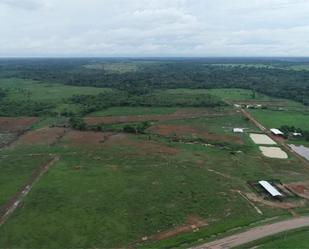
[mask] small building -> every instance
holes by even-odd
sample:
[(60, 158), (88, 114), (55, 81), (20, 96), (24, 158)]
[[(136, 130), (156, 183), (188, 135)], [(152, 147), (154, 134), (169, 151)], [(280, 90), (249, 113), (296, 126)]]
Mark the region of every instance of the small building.
[(270, 130), (274, 135), (278, 136), (282, 136), (285, 134), (283, 132), (278, 129), (274, 128), (270, 129)]
[(234, 104), (234, 107), (239, 108), (241, 108), (241, 105), (239, 104)]
[(302, 135), (302, 133), (294, 132), (292, 135), (295, 137), (301, 137)]
[(284, 196), (273, 186), (268, 182), (263, 180), (261, 181), (259, 181), (259, 183), (268, 193), (269, 194), (273, 197), (276, 198)]
[(243, 133), (244, 131), (244, 129), (242, 128), (234, 128), (233, 131), (235, 133)]

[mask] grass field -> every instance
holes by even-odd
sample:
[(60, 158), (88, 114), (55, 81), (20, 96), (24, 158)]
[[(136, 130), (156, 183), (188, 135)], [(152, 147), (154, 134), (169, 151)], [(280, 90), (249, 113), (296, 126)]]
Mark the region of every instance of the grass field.
[[(273, 217), (289, 216), (289, 211), (256, 201), (254, 205), (261, 210), (263, 214), (258, 213), (251, 203), (240, 194), (256, 193), (247, 181), (255, 181), (263, 179), (276, 179), (284, 183), (309, 181), (308, 169), (296, 158), (291, 155), (287, 160), (270, 159), (263, 156), (256, 145), (249, 138), (248, 133), (259, 130), (231, 106), (223, 106), (214, 108), (182, 108), (114, 107), (90, 114), (95, 118), (101, 116), (160, 115), (165, 116), (159, 121), (154, 121), (144, 134), (108, 133), (87, 131), (75, 131), (68, 128), (47, 128), (54, 126), (61, 126), (69, 120), (64, 117), (42, 117), (37, 119), (28, 132), (9, 148), (0, 149), (0, 207), (25, 183), (35, 169), (50, 158), (51, 154), (59, 156), (59, 160), (35, 185), (22, 204), (0, 229), (0, 248), (120, 248), (124, 247), (145, 248), (169, 248), (176, 247), (185, 248), (202, 240), (205, 241), (230, 230), (244, 228)], [(75, 94), (93, 94), (110, 90), (104, 89), (52, 85), (28, 81), (11, 79), (7, 81), (0, 81), (0, 86), (9, 90), (11, 99), (30, 98), (34, 100), (56, 102), (58, 108), (73, 109), (77, 106), (69, 106), (64, 100)], [(179, 96), (178, 101), (211, 95), (215, 98), (227, 100), (262, 100), (273, 101), (269, 97), (258, 94), (253, 95), (252, 91), (232, 89), (197, 90), (178, 89), (155, 92), (163, 99), (167, 96)], [(306, 127), (304, 112), (284, 112), (265, 110), (252, 110), (253, 115), (266, 126), (276, 124), (270, 123), (288, 121)], [(302, 213), (308, 212), (308, 202), (299, 207), (295, 211)], [(244, 134), (233, 134), (234, 127), (246, 128)], [(168, 114), (178, 115), (177, 120), (165, 119)], [(186, 141), (183, 137), (188, 136), (192, 141)], [(192, 230), (192, 224), (196, 229)]]
[(65, 99), (72, 97), (74, 95), (82, 94), (89, 95), (94, 95), (99, 93), (103, 93), (111, 90), (103, 88), (87, 87), (69, 86), (58, 84), (51, 84), (38, 82), (30, 80), (18, 79), (12, 78), (14, 79), (0, 79), (0, 86), (1, 88), (9, 90), (9, 98), (13, 100), (17, 100), (30, 99), (36, 101), (45, 101), (58, 102)]
[(306, 122), (306, 120), (309, 120), (309, 112), (284, 111), (266, 110), (250, 110), (250, 111), (255, 118), (265, 126), (268, 128), (278, 128), (284, 125), (293, 126), (297, 127), (295, 128), (300, 128), (304, 130), (309, 130), (309, 122)]
[[(201, 239), (209, 239), (211, 235), (225, 232), (236, 227), (245, 227), (253, 223), (274, 216), (288, 215), (287, 211), (255, 203), (262, 210), (263, 215), (258, 214), (251, 204), (235, 191), (249, 192), (253, 191), (246, 181), (272, 177), (285, 182), (304, 181), (309, 179), (306, 169), (293, 157), (283, 161), (264, 158), (254, 144), (247, 138), (247, 134), (243, 135), (243, 144), (231, 144), (227, 146), (210, 146), (206, 147), (201, 144), (189, 144), (174, 142), (163, 136), (159, 137), (153, 136), (150, 141), (148, 135), (139, 135), (119, 134), (113, 136), (102, 144), (98, 138), (101, 133), (75, 132), (60, 139), (55, 145), (47, 147), (31, 145), (26, 147), (21, 144), (16, 147), (0, 151), (0, 156), (5, 160), (18, 156), (19, 160), (25, 159), (25, 165), (28, 154), (38, 154), (47, 155), (51, 153), (59, 155), (60, 159), (34, 187), (19, 209), (14, 214), (0, 229), (0, 246), (6, 248), (18, 247), (37, 248), (124, 247), (131, 245), (143, 248), (169, 248), (173, 246), (184, 247)], [(232, 133), (231, 128), (237, 126), (255, 129), (240, 114), (230, 109), (222, 108), (217, 114), (222, 112), (223, 116), (164, 122), (158, 122), (154, 125), (184, 125), (200, 131), (220, 135), (237, 136)], [(194, 232), (178, 233), (176, 230), (187, 224), (191, 216), (207, 225)], [(163, 231), (175, 231), (175, 236), (159, 239)], [(39, 120), (33, 129), (42, 127), (49, 122), (58, 120)], [(13, 166), (12, 175), (16, 173), (17, 162), (5, 161)], [(13, 188), (6, 190), (6, 198), (15, 192)], [(142, 243), (142, 237), (148, 237), (147, 243)], [(25, 177), (19, 180), (14, 186), (20, 185)]]
[(11, 197), (15, 194), (20, 187), (24, 184), (31, 175), (33, 171), (47, 161), (49, 157), (47, 156), (31, 156), (16, 155), (10, 156), (0, 157), (0, 186), (1, 190), (0, 195), (0, 207)]
[(92, 113), (88, 116), (108, 116), (137, 115), (149, 115), (170, 114), (175, 112), (179, 108), (169, 107), (112, 107), (105, 110), (100, 111)]
[(56, 106), (55, 111), (59, 112), (68, 111), (75, 113), (79, 111), (79, 106), (68, 103), (68, 99), (74, 95), (79, 95), (83, 94), (88, 95), (96, 95), (100, 93), (104, 93), (113, 90), (105, 88), (86, 87), (70, 86), (58, 84), (51, 84), (39, 82), (31, 80), (28, 80), (12, 78), (10, 79), (0, 79), (0, 88), (4, 89), (8, 91), (8, 99), (14, 101), (26, 101), (28, 100), (54, 104)]

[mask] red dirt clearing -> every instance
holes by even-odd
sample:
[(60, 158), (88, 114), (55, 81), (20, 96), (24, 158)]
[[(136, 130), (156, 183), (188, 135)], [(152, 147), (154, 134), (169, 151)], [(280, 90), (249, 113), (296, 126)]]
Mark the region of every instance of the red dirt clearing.
[(161, 240), (176, 236), (177, 235), (181, 233), (189, 232), (192, 231), (196, 231), (200, 229), (198, 228), (208, 225), (208, 223), (204, 220), (199, 217), (190, 215), (186, 219), (186, 224), (182, 225), (166, 231), (161, 232), (149, 238), (151, 240)]
[(309, 183), (290, 183), (292, 184), (288, 184), (284, 185), (286, 188), (295, 194), (306, 199), (309, 199)]
[(157, 125), (149, 128), (148, 130), (156, 134), (158, 134), (164, 136), (168, 136), (175, 135), (179, 137), (187, 136), (198, 137), (208, 140), (215, 141), (226, 142), (230, 142), (238, 144), (243, 144), (243, 139), (242, 141), (241, 137), (236, 136), (224, 135), (211, 134), (207, 132), (197, 130), (190, 126), (184, 125)]
[(71, 146), (85, 146), (89, 145), (92, 146), (99, 145), (105, 142), (112, 134), (112, 133), (93, 132), (91, 131), (79, 131), (71, 130), (65, 134), (62, 141), (67, 144)]
[(163, 144), (157, 142), (151, 141), (140, 140), (131, 138), (128, 134), (120, 133), (109, 137), (109, 138), (104, 144), (104, 145), (109, 146), (127, 146), (136, 150), (136, 154), (140, 154), (144, 155), (146, 153), (152, 154), (154, 153), (163, 154), (174, 155), (178, 153), (178, 150), (175, 148), (169, 147)]
[(55, 143), (64, 135), (67, 130), (68, 129), (62, 128), (44, 128), (37, 130), (28, 132), (21, 136), (20, 136), (18, 140), (12, 144), (13, 148), (14, 146), (23, 145), (51, 145)]
[(18, 118), (0, 117), (0, 132), (9, 133), (16, 133), (21, 132), (25, 130), (35, 123), (37, 120), (37, 118), (33, 117)]
[(197, 118), (205, 116), (221, 116), (224, 114), (213, 114), (196, 112), (192, 113), (178, 113), (176, 112), (175, 114), (167, 115), (147, 115), (125, 116), (120, 116), (98, 117), (88, 117), (84, 118), (84, 121), (89, 125), (107, 124), (126, 123), (134, 122), (153, 121), (162, 121), (175, 120), (184, 119)]

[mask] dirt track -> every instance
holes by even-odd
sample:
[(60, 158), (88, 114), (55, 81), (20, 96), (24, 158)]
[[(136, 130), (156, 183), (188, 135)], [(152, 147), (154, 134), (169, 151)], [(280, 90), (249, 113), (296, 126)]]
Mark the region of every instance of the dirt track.
[(46, 164), (40, 167), (33, 172), (31, 177), (28, 180), (24, 186), (22, 186), (20, 190), (9, 200), (7, 202), (4, 206), (0, 211), (0, 226), (2, 226), (5, 222), (14, 212), (18, 207), (22, 201), (28, 194), (31, 190), (34, 184), (39, 181), (39, 180), (49, 169), (53, 164), (59, 160), (59, 156), (53, 156), (53, 158)]
[(266, 225), (259, 226), (243, 232), (233, 235), (214, 241), (195, 247), (190, 248), (192, 249), (220, 249), (231, 248), (245, 244), (262, 238), (277, 234), (283, 232), (295, 229), (309, 226), (309, 217), (302, 217), (298, 218), (295, 218), (275, 223)]

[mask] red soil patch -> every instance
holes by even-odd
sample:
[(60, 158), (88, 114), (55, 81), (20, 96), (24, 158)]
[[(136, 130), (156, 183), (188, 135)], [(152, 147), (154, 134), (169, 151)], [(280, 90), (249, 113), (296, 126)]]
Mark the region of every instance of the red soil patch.
[(0, 117), (0, 132), (9, 133), (16, 133), (24, 131), (37, 121), (37, 118), (33, 117), (20, 118), (16, 118)]
[(169, 136), (174, 134), (177, 136), (193, 135), (197, 135), (199, 133), (195, 129), (189, 126), (183, 125), (157, 125), (149, 128), (150, 131), (157, 134), (164, 136)]
[(284, 185), (286, 188), (295, 194), (306, 199), (309, 199), (309, 183), (292, 183), (290, 184)]
[(51, 145), (55, 143), (64, 135), (67, 130), (64, 128), (44, 128), (37, 130), (28, 132), (21, 136), (20, 137), (17, 141), (12, 144), (12, 146), (23, 145)]
[(199, 217), (190, 215), (186, 219), (186, 224), (182, 225), (166, 231), (161, 232), (149, 238), (151, 240), (161, 240), (176, 236), (177, 234), (188, 232), (195, 231), (199, 230), (199, 228), (207, 225), (207, 222)]
[(65, 136), (63, 137), (63, 141), (71, 146), (85, 146), (90, 145), (92, 146), (99, 145), (105, 142), (112, 134), (112, 133), (93, 132), (91, 131), (78, 131), (72, 130), (68, 132), (67, 132)]
[(113, 135), (109, 137), (105, 144), (107, 146), (111, 146), (115, 145), (120, 146), (127, 146), (137, 150), (136, 154), (142, 154), (149, 153), (154, 154), (152, 153), (166, 154), (173, 155), (178, 153), (178, 150), (176, 149), (157, 142), (131, 139), (129, 135), (128, 134), (118, 133), (120, 134)]
[(199, 137), (207, 140), (223, 142), (230, 142), (239, 144), (243, 144), (243, 139), (242, 141), (241, 137), (235, 136), (223, 135), (211, 134), (207, 132), (201, 131), (199, 131), (190, 126), (182, 125), (157, 125), (149, 128), (149, 130), (157, 134), (164, 136), (170, 136), (175, 134), (178, 137), (188, 136)]
[(84, 118), (84, 121), (89, 125), (107, 124), (126, 123), (134, 122), (153, 121), (163, 121), (174, 120), (183, 119), (198, 118), (204, 116), (222, 116), (222, 114), (213, 114), (196, 112), (188, 113), (177, 113), (176, 111), (176, 113), (168, 115), (145, 115), (121, 116), (99, 117), (88, 117)]

